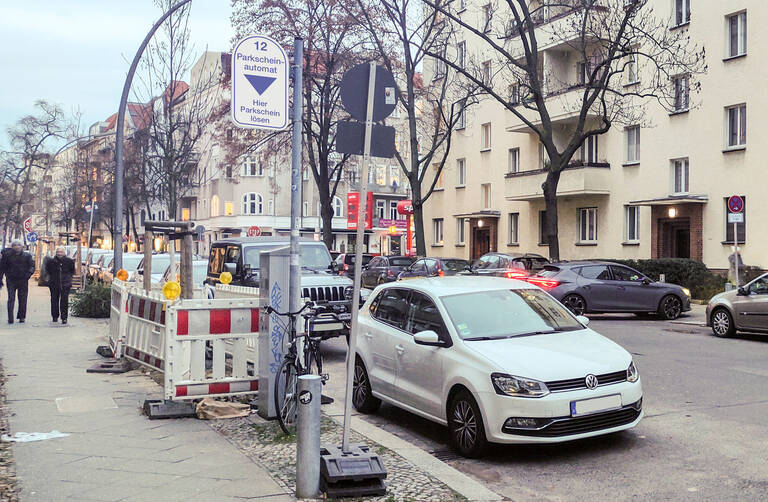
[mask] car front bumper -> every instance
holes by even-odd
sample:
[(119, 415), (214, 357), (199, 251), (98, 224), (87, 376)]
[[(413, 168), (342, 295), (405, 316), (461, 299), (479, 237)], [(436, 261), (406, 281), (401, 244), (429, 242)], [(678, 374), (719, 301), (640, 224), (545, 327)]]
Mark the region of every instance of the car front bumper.
[[(522, 398), (498, 395), (494, 392), (479, 392), (480, 404), (483, 408), (486, 424), (486, 436), (489, 441), (499, 443), (553, 443), (580, 439), (624, 430), (636, 426), (643, 417), (642, 404), (642, 386), (640, 380), (634, 383), (626, 382), (602, 386), (592, 390), (586, 389), (552, 393), (541, 398)], [(612, 395), (621, 395), (621, 408), (601, 411), (586, 415), (571, 416), (571, 402)], [(525, 428), (505, 426), (508, 418), (531, 418), (537, 423)]]

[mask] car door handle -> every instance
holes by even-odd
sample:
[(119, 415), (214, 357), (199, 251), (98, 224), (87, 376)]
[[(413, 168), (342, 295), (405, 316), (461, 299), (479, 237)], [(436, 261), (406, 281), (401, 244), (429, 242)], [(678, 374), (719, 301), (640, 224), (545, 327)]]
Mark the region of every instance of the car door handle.
[(371, 333), (365, 332), (364, 335), (367, 339), (372, 339), (373, 337), (373, 335)]
[(625, 286), (617, 286), (617, 288), (619, 291), (623, 291), (627, 289), (626, 288)]
[(399, 355), (402, 355), (405, 351), (405, 347), (402, 345), (398, 345), (396, 346), (395, 347), (396, 352), (397, 351)]

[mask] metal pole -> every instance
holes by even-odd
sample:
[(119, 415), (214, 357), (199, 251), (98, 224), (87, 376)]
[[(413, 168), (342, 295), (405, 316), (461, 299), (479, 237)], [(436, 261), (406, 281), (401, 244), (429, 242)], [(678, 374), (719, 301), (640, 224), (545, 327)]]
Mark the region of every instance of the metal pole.
[(321, 394), (322, 384), (320, 375), (303, 375), (298, 378), (298, 411), (297, 434), (296, 481), (296, 497), (300, 499), (316, 498), (319, 492), (320, 470), (320, 446)]
[[(133, 59), (125, 80), (118, 111), (116, 130), (115, 165), (114, 192), (114, 216), (115, 226), (113, 232), (113, 241), (122, 243), (123, 181), (124, 176), (123, 155), (123, 148), (125, 113), (129, 93), (133, 77), (144, 50), (156, 31), (169, 16), (182, 6), (190, 2), (192, 0), (182, 0), (164, 14), (153, 26), (144, 39)], [(117, 271), (122, 268), (122, 245), (114, 247), (114, 267)]]
[(91, 247), (92, 233), (93, 215), (95, 211), (95, 203), (92, 199), (90, 211), (89, 225), (88, 236), (88, 241), (87, 245), (89, 249)]
[(292, 118), (293, 122), (292, 135), (291, 199), (291, 214), (289, 282), (289, 309), (293, 312), (298, 311), (300, 307), (301, 269), (300, 258), (299, 237), (302, 191), (301, 175), (302, 153), (303, 94), (303, 76), (302, 72), (303, 56), (303, 38), (295, 38), (293, 56), (294, 84)]
[(364, 241), (365, 219), (367, 200), (367, 186), (370, 158), (371, 142), (376, 66), (375, 62), (370, 62), (365, 129), (363, 160), (361, 170), (361, 187), (357, 218), (352, 307), (352, 317), (349, 342), (346, 359), (347, 375), (344, 412), (342, 444), (342, 450), (345, 454), (350, 452), (348, 445), (349, 425), (351, 417), (351, 404), (356, 344), (358, 329), (358, 315), (360, 303), (362, 252)]
[(734, 221), (733, 228), (734, 241), (735, 275), (736, 287), (738, 290), (739, 284), (739, 258), (740, 254), (739, 253), (737, 233), (738, 223)]

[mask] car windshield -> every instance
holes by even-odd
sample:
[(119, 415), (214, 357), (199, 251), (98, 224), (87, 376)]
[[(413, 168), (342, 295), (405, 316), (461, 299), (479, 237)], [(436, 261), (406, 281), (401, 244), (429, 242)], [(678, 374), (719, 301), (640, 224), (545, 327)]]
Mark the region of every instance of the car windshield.
[(391, 266), (400, 267), (405, 267), (410, 265), (414, 260), (411, 258), (391, 258), (390, 257), (389, 262)]
[[(158, 254), (156, 255), (152, 255), (151, 260), (151, 269), (150, 274), (157, 274), (164, 273), (170, 264), (170, 254)], [(177, 264), (180, 259), (180, 255), (176, 253), (175, 257)]]
[(465, 260), (443, 260), (442, 262), (443, 268), (452, 271), (459, 272), (464, 270), (468, 268), (469, 262)]
[[(123, 267), (126, 271), (131, 272), (135, 271), (142, 260), (144, 256), (135, 256), (123, 255), (123, 264), (122, 262)], [(111, 269), (111, 262), (110, 267)]]
[(207, 267), (208, 263), (206, 261), (201, 263), (195, 263), (193, 266), (193, 283), (197, 286), (201, 285), (207, 277)]
[[(327, 270), (331, 263), (330, 255), (326, 247), (322, 243), (314, 244), (306, 244), (300, 243), (301, 261), (302, 267), (317, 270)], [(245, 249), (245, 263), (249, 265), (252, 270), (258, 270), (260, 267), (260, 254), (264, 251), (269, 251), (283, 247), (287, 247), (289, 243), (276, 243), (273, 245), (250, 246)]]
[(534, 289), (505, 289), (459, 294), (442, 297), (442, 301), (460, 337), (465, 340), (479, 340), (496, 339), (584, 329), (582, 325), (564, 306), (542, 291)]

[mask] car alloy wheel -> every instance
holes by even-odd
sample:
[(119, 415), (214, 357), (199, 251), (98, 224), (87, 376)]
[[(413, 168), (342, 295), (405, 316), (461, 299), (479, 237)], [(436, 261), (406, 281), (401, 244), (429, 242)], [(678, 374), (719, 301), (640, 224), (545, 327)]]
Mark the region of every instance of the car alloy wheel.
[(715, 336), (722, 337), (724, 338), (732, 335), (735, 331), (731, 317), (728, 311), (722, 307), (714, 311), (711, 318), (712, 330)]
[(586, 310), (586, 305), (585, 301), (581, 296), (574, 294), (570, 294), (563, 297), (562, 303), (575, 315), (583, 315)]
[(669, 320), (673, 320), (678, 318), (682, 310), (682, 304), (680, 300), (677, 296), (673, 295), (667, 295), (662, 299), (660, 313), (665, 319)]
[(381, 401), (372, 395), (372, 390), (366, 368), (358, 357), (355, 363), (353, 378), (353, 389), (352, 402), (356, 410), (362, 413), (370, 413), (374, 412), (379, 408)]
[(486, 446), (486, 438), (482, 418), (476, 403), (472, 396), (467, 391), (460, 391), (452, 401), (449, 411), (449, 427), (451, 438), (451, 442), (456, 450), (465, 457), (474, 458), (482, 456)]

